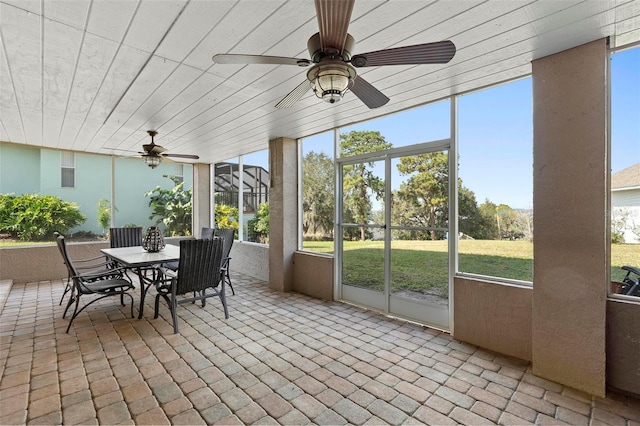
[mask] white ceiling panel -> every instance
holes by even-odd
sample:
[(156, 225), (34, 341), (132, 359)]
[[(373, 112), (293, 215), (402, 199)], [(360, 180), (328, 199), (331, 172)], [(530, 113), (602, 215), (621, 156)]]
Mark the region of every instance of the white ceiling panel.
[(88, 25), (88, 32), (94, 35), (113, 41), (120, 43), (125, 37), (138, 8), (140, 5), (140, 0), (110, 0), (108, 1), (94, 1), (90, 2), (91, 8)]
[(84, 29), (88, 11), (91, 5), (91, 2), (72, 0), (56, 0), (58, 1), (43, 2), (44, 12), (47, 17), (51, 21), (78, 29)]
[[(179, 62), (184, 61), (191, 51), (204, 42), (207, 36), (216, 25), (228, 12), (234, 5), (234, 1), (190, 1), (180, 16), (176, 21), (173, 27), (156, 51), (157, 55)], [(204, 48), (207, 49), (211, 47), (205, 44)]]
[(356, 41), (355, 54), (388, 48), (451, 39), (458, 49), (450, 63), (442, 65), (390, 66), (357, 69), (360, 76), (392, 99), (383, 107), (370, 110), (351, 92), (335, 106), (321, 102), (310, 90), (291, 108), (279, 110), (273, 106), (306, 78), (307, 68), (284, 65), (215, 65), (210, 58), (217, 53), (248, 54), (308, 58), (307, 41), (318, 29), (313, 0), (208, 0), (0, 0), (0, 35), (2, 39), (0, 67), (0, 139), (15, 143), (111, 154), (134, 155), (148, 139), (147, 130), (159, 130), (157, 141), (174, 153), (197, 154), (206, 163), (220, 161), (267, 147), (270, 137), (302, 137), (420, 105), (530, 74), (532, 60), (608, 36), (614, 48), (640, 42), (640, 2), (633, 0), (487, 0), (420, 1), (416, 0), (356, 0), (349, 29)]
[(178, 18), (184, 7), (186, 6), (187, 0), (168, 0), (164, 1), (141, 1), (125, 37), (124, 42), (128, 46), (149, 52), (155, 51), (158, 46)]

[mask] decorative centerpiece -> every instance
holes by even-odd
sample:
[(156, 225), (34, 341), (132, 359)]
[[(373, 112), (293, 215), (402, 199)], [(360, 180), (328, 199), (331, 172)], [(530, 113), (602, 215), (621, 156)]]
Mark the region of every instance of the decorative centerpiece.
[(158, 252), (162, 250), (165, 246), (165, 244), (162, 233), (160, 229), (154, 226), (148, 228), (142, 242), (142, 246), (146, 251), (151, 252)]

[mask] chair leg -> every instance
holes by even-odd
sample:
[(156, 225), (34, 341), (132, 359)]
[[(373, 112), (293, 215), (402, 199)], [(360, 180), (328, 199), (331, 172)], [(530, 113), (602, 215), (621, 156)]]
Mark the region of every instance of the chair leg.
[(225, 272), (225, 279), (227, 284), (228, 284), (232, 291), (232, 295), (235, 295), (235, 292), (232, 285), (229, 274), (229, 270), (227, 269)]
[(131, 300), (131, 317), (134, 318), (135, 316), (134, 317), (134, 312), (133, 308), (134, 304), (133, 296), (131, 294), (127, 293), (128, 297), (129, 296)]
[(229, 319), (228, 306), (227, 308), (226, 297), (226, 292), (224, 283), (224, 279), (221, 285), (221, 289), (219, 293), (219, 296), (221, 300), (223, 307), (225, 315), (225, 319)]
[(73, 303), (75, 300), (76, 296), (72, 293), (70, 296), (70, 297), (62, 317), (63, 319), (65, 318), (69, 308)]
[(169, 304), (169, 308), (171, 309), (169, 300), (164, 294), (158, 293), (157, 295), (156, 293), (154, 308), (154, 319), (157, 319), (159, 315), (159, 298), (162, 297), (166, 300), (167, 304)]
[(79, 305), (79, 293), (76, 297), (75, 301), (75, 305), (74, 312), (71, 318), (70, 319), (68, 326), (66, 330), (66, 333), (68, 333), (72, 324), (72, 323), (78, 314), (79, 313), (78, 309)]
[(177, 308), (177, 302), (174, 295), (173, 295), (172, 300), (172, 310), (171, 308), (172, 318), (173, 322), (174, 334), (178, 334), (178, 329)]
[(61, 297), (59, 304), (59, 306), (61, 306), (65, 296), (71, 289), (70, 281), (70, 277), (68, 277), (63, 294)]

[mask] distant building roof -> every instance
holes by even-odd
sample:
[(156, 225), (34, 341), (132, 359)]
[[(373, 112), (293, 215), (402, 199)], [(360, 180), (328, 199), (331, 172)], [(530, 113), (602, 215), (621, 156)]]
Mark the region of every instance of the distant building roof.
[(613, 174), (611, 178), (611, 185), (612, 189), (619, 189), (635, 187), (640, 187), (640, 163), (638, 163)]

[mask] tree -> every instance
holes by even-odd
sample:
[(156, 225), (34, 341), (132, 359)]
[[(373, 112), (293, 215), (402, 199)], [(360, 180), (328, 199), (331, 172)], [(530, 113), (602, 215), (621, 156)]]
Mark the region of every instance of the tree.
[(152, 213), (149, 217), (150, 220), (156, 218), (155, 225), (162, 223), (165, 225), (165, 235), (173, 236), (180, 235), (191, 235), (192, 211), (192, 189), (183, 190), (183, 183), (179, 177), (168, 175), (163, 175), (172, 180), (175, 186), (170, 190), (162, 189), (158, 186), (152, 190), (148, 191), (145, 196), (150, 198), (149, 205), (152, 209)]
[[(369, 162), (345, 166), (343, 174), (343, 191), (345, 207), (349, 209), (355, 223), (360, 224), (360, 240), (364, 241), (366, 237), (365, 226), (368, 222), (372, 207), (371, 196), (375, 196), (378, 200), (382, 198), (384, 191), (384, 182), (372, 172), (373, 162)], [(387, 143), (383, 136), (377, 131), (352, 131), (347, 134), (340, 134), (340, 144), (341, 156), (350, 156), (384, 150), (392, 147), (392, 143)]]
[(497, 206), (489, 200), (485, 198), (485, 200), (479, 207), (479, 211), (485, 222), (487, 226), (486, 231), (486, 239), (499, 239), (499, 230), (496, 210)]
[(495, 222), (492, 215), (484, 215), (481, 207), (478, 207), (474, 192), (462, 185), (462, 181), (459, 179), (458, 192), (458, 205), (459, 231), (476, 239), (495, 239)]
[[(401, 203), (401, 208), (394, 207), (398, 224), (433, 228), (447, 226), (448, 212), (447, 204), (448, 196), (448, 154), (441, 152), (433, 152), (411, 156), (402, 157), (397, 167), (401, 175), (409, 176), (397, 192), (398, 203)], [(431, 240), (437, 239), (435, 231), (431, 231)]]
[(303, 187), (303, 229), (304, 233), (316, 234), (321, 233), (325, 235), (332, 234), (334, 223), (333, 219), (334, 211), (334, 175), (333, 162), (325, 153), (316, 153), (311, 150), (303, 159), (303, 165), (302, 169), (303, 173), (302, 181)]
[(499, 239), (515, 240), (520, 239), (525, 235), (520, 226), (519, 219), (520, 221), (520, 213), (516, 211), (506, 204), (501, 204), (496, 207), (496, 219), (498, 227), (498, 231)]

